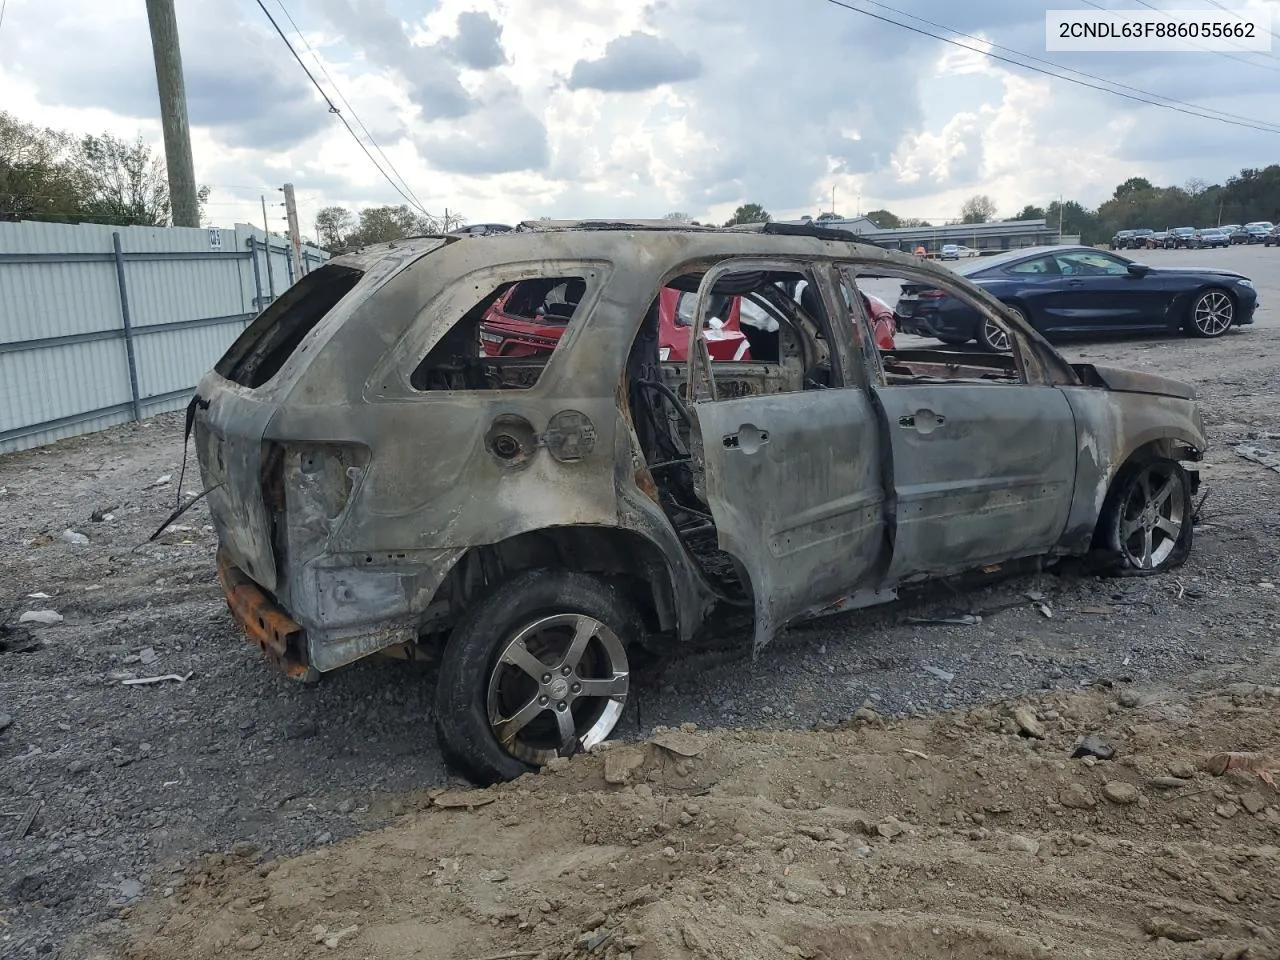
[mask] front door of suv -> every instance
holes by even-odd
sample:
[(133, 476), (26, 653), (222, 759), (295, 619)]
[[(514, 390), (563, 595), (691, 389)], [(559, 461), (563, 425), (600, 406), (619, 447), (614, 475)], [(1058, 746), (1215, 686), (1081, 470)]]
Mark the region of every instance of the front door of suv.
[[(1066, 527), (1074, 490), (1077, 446), (1074, 415), (1064, 394), (1058, 387), (1031, 381), (1018, 353), (1024, 348), (1016, 331), (1009, 330), (1014, 355), (1007, 375), (952, 372), (926, 356), (914, 366), (913, 351), (866, 352), (888, 443), (893, 483), (893, 556), (885, 582), (889, 586), (923, 575), (943, 575), (1048, 551), (1059, 541)], [(878, 266), (851, 264), (845, 273), (851, 287), (873, 274), (919, 284), (920, 278), (892, 273)], [(977, 310), (986, 310), (957, 285), (931, 278), (929, 282)]]
[[(714, 518), (720, 548), (736, 559), (747, 572), (755, 607), (757, 644), (768, 642), (788, 621), (812, 609), (847, 597), (882, 568), (887, 556), (881, 438), (874, 410), (850, 360), (851, 331), (829, 328), (830, 294), (805, 262), (733, 259), (707, 270), (699, 288), (692, 329), (700, 330), (715, 293), (739, 294), (778, 324), (779, 359), (774, 363), (742, 362), (741, 369), (777, 375), (767, 392), (750, 395), (725, 388), (738, 378), (733, 361), (710, 363), (704, 339), (691, 337), (688, 380), (702, 493)], [(830, 359), (824, 369), (803, 367), (814, 359), (798, 356), (792, 338), (797, 314), (821, 327)], [(811, 293), (783, 309), (777, 307), (785, 285), (805, 280)], [(767, 297), (749, 289), (758, 279)]]

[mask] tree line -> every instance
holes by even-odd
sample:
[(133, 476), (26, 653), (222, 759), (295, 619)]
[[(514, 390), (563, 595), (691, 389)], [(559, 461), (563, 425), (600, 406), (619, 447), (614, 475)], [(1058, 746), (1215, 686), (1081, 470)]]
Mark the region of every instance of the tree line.
[[(0, 111), (0, 221), (37, 220), (72, 223), (89, 222), (115, 225), (167, 226), (172, 222), (167, 173), (163, 159), (140, 137), (131, 142), (106, 134), (77, 137), (65, 132), (20, 121), (5, 111)], [(209, 190), (202, 186), (198, 195), (202, 217)]]
[(324, 207), (317, 213), (315, 225), (319, 245), (331, 253), (428, 234), (446, 233), (466, 225), (466, 218), (456, 211), (450, 211), (439, 217), (421, 214), (406, 204), (368, 207), (355, 212), (345, 207), (336, 205)]

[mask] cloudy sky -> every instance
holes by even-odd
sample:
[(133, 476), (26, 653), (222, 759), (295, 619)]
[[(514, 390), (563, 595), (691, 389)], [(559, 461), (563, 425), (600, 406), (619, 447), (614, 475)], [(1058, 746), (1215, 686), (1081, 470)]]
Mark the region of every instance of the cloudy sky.
[[(956, 216), (963, 199), (980, 191), (992, 196), (1002, 214), (1064, 195), (1095, 205), (1131, 174), (1179, 185), (1194, 177), (1217, 183), (1243, 167), (1280, 162), (1280, 135), (1193, 117), (1047, 78), (817, 0), (264, 0), (327, 91), (345, 96), (344, 117), (362, 121), (416, 197), (431, 213), (460, 210), (471, 222), (538, 217), (660, 216), (675, 209), (722, 221), (739, 202), (759, 202), (780, 218), (828, 209), (833, 186), (841, 214), (877, 208), (933, 219)], [(261, 219), (257, 197), (288, 180), (297, 186), (305, 226), (325, 203), (355, 207), (401, 200), (324, 104), (254, 0), (177, 0), (197, 177), (212, 188), (208, 218), (218, 224)], [(9, 0), (0, 31), (0, 106), (24, 119), (79, 132), (111, 132), (160, 142), (155, 81), (142, 1)], [(938, 33), (938, 25), (972, 36), (964, 44), (1017, 51), (1135, 88), (1280, 126), (1280, 42), (1273, 53), (1046, 54), (1044, 9), (1086, 8), (1083, 0), (848, 0), (848, 4)], [(1242, 12), (1270, 7), (1280, 34), (1280, 0), (1223, 0)], [(1209, 0), (1155, 0), (1169, 8), (1214, 10)], [(1132, 0), (1098, 0), (1103, 7), (1134, 7)], [(283, 1), (311, 52), (282, 13)]]

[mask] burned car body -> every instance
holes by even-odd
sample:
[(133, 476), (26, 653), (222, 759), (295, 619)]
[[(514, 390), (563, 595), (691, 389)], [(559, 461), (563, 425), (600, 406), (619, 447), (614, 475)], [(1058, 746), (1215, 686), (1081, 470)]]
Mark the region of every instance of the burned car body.
[[(893, 599), (897, 585), (1022, 557), (1078, 554), (1100, 547), (1132, 565), (1154, 570), (1181, 562), (1191, 544), (1190, 499), (1206, 438), (1192, 389), (1168, 380), (1067, 362), (998, 301), (946, 270), (833, 231), (777, 226), (725, 230), (614, 224), (523, 229), (466, 243), (444, 237), (418, 238), (336, 259), (300, 281), (250, 326), (199, 386), (192, 407), (199, 460), (220, 545), (219, 574), (230, 606), (243, 629), (293, 675), (310, 678), (386, 648), (434, 648), (442, 658), (434, 714), (444, 750), (478, 780), (503, 779), (608, 737), (627, 700), (630, 644), (693, 640), (722, 609), (750, 613), (757, 647), (796, 619)], [(889, 275), (941, 285), (1009, 331), (1011, 354), (967, 354), (943, 350), (878, 350), (858, 279)], [(581, 281), (581, 294), (562, 333), (540, 356), (486, 356), (479, 333), (484, 316), (514, 284), (537, 278)], [(775, 332), (755, 331), (746, 363), (712, 362), (700, 322), (726, 296), (743, 297), (776, 320)], [(658, 352), (659, 294), (666, 286), (697, 293), (686, 361), (663, 363)]]

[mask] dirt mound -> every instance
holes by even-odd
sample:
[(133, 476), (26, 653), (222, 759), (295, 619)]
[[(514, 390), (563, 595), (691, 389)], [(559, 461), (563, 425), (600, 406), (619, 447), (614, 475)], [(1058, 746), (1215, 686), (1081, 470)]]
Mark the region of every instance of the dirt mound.
[[(424, 794), (406, 800), (409, 811), (378, 831), (292, 859), (265, 863), (247, 848), (195, 865), (168, 898), (145, 903), (133, 917), (126, 956), (140, 960), (212, 959), (246, 951), (274, 957), (588, 958), (978, 958), (1280, 957), (1280, 797), (1266, 781), (1268, 752), (1280, 747), (1280, 689), (1239, 686), (1209, 698), (1139, 697), (1131, 690), (1058, 696), (900, 722), (887, 722), (865, 709), (845, 728), (811, 732), (663, 730), (641, 745), (621, 744), (489, 790)], [(1223, 751), (1257, 752), (1249, 770), (1214, 776), (1210, 757)], [(1114, 760), (1071, 756), (1088, 733), (1115, 748)]]

